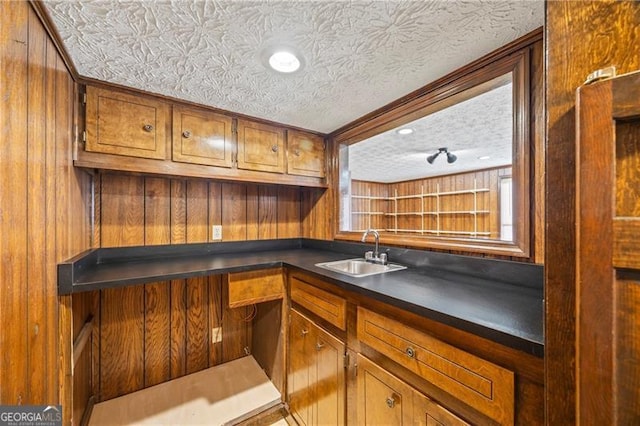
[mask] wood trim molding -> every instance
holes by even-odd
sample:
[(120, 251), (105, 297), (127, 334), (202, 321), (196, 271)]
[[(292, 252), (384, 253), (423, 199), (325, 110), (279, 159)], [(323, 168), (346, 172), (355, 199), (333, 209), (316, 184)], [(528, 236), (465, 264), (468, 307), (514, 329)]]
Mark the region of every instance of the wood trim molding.
[(77, 70), (55, 26), (49, 13), (41, 0), (29, 0), (29, 2), (42, 23), (45, 29), (56, 48), (58, 52), (61, 56), (69, 72), (74, 80), (78, 82), (79, 75)]

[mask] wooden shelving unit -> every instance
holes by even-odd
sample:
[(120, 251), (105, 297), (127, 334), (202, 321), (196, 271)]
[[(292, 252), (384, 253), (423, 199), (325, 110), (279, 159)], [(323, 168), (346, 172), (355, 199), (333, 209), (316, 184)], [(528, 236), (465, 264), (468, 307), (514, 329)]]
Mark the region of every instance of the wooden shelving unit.
[[(387, 197), (371, 196), (369, 190), (367, 195), (352, 195), (352, 199), (367, 200), (367, 208), (361, 208), (357, 211), (351, 211), (352, 215), (367, 216), (366, 228), (371, 228), (372, 222), (372, 217), (383, 215), (391, 218), (392, 224), (383, 230), (395, 233), (415, 233), (423, 235), (433, 235), (486, 236), (490, 236), (490, 232), (480, 229), (478, 222), (479, 216), (490, 214), (489, 210), (478, 208), (478, 194), (489, 192), (490, 188), (478, 188), (475, 178), (473, 188), (453, 191), (440, 191), (440, 185), (436, 184), (436, 192), (424, 192), (423, 184), (419, 194), (413, 194), (399, 195), (396, 188), (394, 196)], [(473, 229), (461, 231), (443, 229), (441, 217), (468, 215), (473, 216)], [(466, 210), (443, 210), (443, 198), (455, 196), (473, 196), (473, 208)], [(399, 227), (398, 218), (412, 216), (420, 217), (421, 227), (414, 229)], [(398, 205), (400, 201), (413, 199), (420, 200), (420, 211), (401, 211)], [(389, 212), (374, 211), (371, 204), (376, 200), (389, 201)], [(425, 201), (430, 199), (435, 201), (435, 208), (425, 209)], [(435, 226), (427, 226), (424, 218), (435, 218)], [(365, 231), (363, 229), (353, 231)]]

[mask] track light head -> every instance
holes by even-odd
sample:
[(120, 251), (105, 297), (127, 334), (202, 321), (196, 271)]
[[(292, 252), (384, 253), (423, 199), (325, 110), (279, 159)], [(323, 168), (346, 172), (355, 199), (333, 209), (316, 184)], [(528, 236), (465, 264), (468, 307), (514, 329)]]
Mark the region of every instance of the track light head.
[(445, 153), (447, 156), (447, 161), (449, 164), (453, 163), (457, 160), (457, 156), (452, 153), (448, 152), (448, 148), (444, 147), (445, 148), (439, 148), (437, 152), (427, 157), (427, 160), (429, 164), (433, 164), (435, 160), (441, 153)]
[(437, 152), (437, 153), (431, 155), (427, 157), (427, 160), (429, 164), (433, 164), (433, 163), (440, 153), (441, 152)]

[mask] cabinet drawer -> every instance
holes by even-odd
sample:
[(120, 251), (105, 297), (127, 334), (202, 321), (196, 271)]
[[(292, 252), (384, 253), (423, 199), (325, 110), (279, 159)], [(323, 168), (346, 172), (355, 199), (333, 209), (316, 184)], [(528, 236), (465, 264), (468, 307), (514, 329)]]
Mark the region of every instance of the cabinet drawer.
[(510, 371), (456, 348), (430, 336), (389, 318), (360, 307), (358, 307), (357, 334), (359, 340), (464, 402), (475, 409), (502, 424), (514, 424), (514, 374)]
[(176, 106), (173, 113), (172, 155), (173, 161), (231, 168), (232, 164), (233, 141), (232, 136), (232, 118), (224, 115)]
[(271, 268), (271, 269), (234, 273), (228, 274), (228, 279), (229, 307), (232, 308), (278, 299), (282, 299), (284, 295), (284, 280), (282, 268)]
[(87, 86), (86, 124), (87, 138), (85, 147), (87, 151), (155, 159), (166, 159), (167, 129), (169, 110), (169, 105), (155, 100)]
[(297, 303), (342, 330), (346, 330), (346, 301), (344, 298), (337, 296), (306, 283), (295, 277), (291, 277), (290, 283), (291, 285), (291, 300)]

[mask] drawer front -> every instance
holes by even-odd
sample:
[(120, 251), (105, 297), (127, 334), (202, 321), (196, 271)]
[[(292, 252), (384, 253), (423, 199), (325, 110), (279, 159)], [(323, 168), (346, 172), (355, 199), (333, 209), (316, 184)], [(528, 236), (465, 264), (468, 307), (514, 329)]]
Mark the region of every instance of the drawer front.
[(344, 298), (337, 296), (306, 283), (295, 277), (291, 277), (290, 283), (291, 285), (291, 300), (297, 303), (342, 330), (346, 330), (346, 301)]
[(166, 159), (166, 128), (169, 108), (167, 104), (149, 99), (87, 86), (87, 98), (86, 121), (87, 131), (86, 150), (96, 152), (155, 159)]
[(359, 340), (464, 402), (475, 409), (502, 424), (514, 424), (514, 374), (510, 371), (456, 348), (430, 336), (389, 318), (360, 307), (358, 307), (357, 334)]
[(271, 268), (271, 269), (234, 273), (228, 274), (229, 297), (229, 307), (232, 308), (284, 298), (284, 278), (282, 268)]

